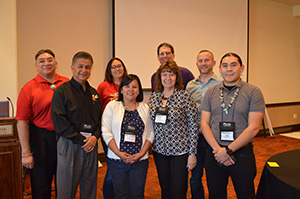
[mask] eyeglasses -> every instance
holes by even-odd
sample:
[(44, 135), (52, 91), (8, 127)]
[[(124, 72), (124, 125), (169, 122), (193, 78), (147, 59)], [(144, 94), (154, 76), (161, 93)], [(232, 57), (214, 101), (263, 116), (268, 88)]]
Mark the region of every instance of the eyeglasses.
[(50, 64), (52, 64), (56, 61), (54, 59), (50, 58), (48, 59), (43, 59), (37, 60), (38, 65), (39, 64), (43, 64), (47, 62)]
[(167, 56), (171, 54), (171, 52), (160, 52), (159, 55), (162, 56), (166, 55)]
[(123, 66), (119, 64), (120, 65), (113, 65), (112, 64), (111, 69), (121, 68)]

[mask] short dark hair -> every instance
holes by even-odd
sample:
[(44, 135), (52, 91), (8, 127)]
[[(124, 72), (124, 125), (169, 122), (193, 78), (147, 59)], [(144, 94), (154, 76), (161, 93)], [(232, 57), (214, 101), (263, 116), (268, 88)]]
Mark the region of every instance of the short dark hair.
[(87, 52), (83, 51), (80, 51), (78, 52), (73, 56), (72, 61), (72, 65), (74, 65), (77, 60), (81, 58), (88, 59), (90, 60), (93, 65), (93, 59), (92, 55)]
[(244, 65), (242, 64), (242, 60), (239, 55), (233, 52), (228, 52), (230, 53), (227, 53), (221, 58), (220, 63), (220, 67), (223, 60), (225, 57), (229, 57), (232, 56), (237, 58), (240, 65)]
[(35, 56), (35, 60), (37, 60), (37, 59), (41, 54), (46, 53), (47, 53), (53, 56), (54, 59), (55, 57), (55, 55), (52, 50), (48, 49), (42, 49), (38, 51)]
[(113, 79), (111, 71), (111, 67), (114, 60), (116, 60), (120, 61), (124, 69), (124, 73), (122, 79), (125, 76), (127, 76), (127, 70), (124, 63), (123, 62), (120, 58), (115, 57), (115, 58), (110, 59), (110, 60), (107, 65), (105, 74), (105, 78), (104, 81), (114, 82), (113, 81)]
[(161, 73), (166, 70), (169, 70), (175, 74), (176, 74), (176, 80), (175, 87), (183, 91), (184, 87), (182, 83), (182, 78), (181, 73), (179, 69), (179, 68), (174, 60), (169, 60), (164, 62), (163, 62), (161, 66), (158, 69), (156, 73), (156, 80), (157, 84), (155, 90), (157, 92), (162, 92), (164, 88), (163, 87), (161, 80)]
[(165, 43), (161, 43), (157, 48), (157, 55), (159, 55), (160, 48), (164, 46), (167, 47), (169, 47), (171, 49), (171, 53), (174, 54), (174, 48), (171, 44), (164, 42)]
[(130, 74), (124, 77), (123, 78), (120, 84), (118, 92), (118, 97), (117, 101), (123, 101), (123, 94), (121, 92), (122, 88), (127, 85), (131, 83), (133, 80), (137, 80), (139, 87), (139, 93), (136, 99), (137, 102), (142, 102), (143, 100), (143, 91), (142, 86), (140, 80), (138, 76), (133, 74)]

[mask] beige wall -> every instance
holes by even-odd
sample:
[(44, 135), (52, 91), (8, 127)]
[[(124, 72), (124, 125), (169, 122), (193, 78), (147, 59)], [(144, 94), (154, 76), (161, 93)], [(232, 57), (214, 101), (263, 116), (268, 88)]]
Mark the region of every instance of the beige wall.
[[(94, 57), (95, 63), (90, 83), (95, 87), (103, 80), (105, 67), (112, 54), (112, 4), (110, 0), (88, 0), (84, 1), (76, 0), (53, 0), (49, 2), (34, 0), (17, 0), (13, 1), (0, 1), (0, 26), (1, 38), (0, 56), (2, 62), (1, 68), (5, 73), (0, 81), (1, 85), (0, 100), (11, 95), (15, 103), (17, 93), (25, 83), (34, 77), (36, 73), (34, 67), (34, 55), (40, 48), (52, 48), (56, 54), (59, 65), (59, 73), (71, 78), (70, 65), (72, 56), (79, 50), (89, 51)], [(250, 51), (249, 74), (249, 82), (258, 86), (262, 89), (267, 103), (300, 101), (300, 36), (300, 18), (292, 17), (292, 7), (287, 5), (266, 0), (250, 0)], [(276, 122), (279, 114), (270, 110), (271, 121)]]
[(17, 0), (18, 28), (18, 58), (19, 90), (28, 81), (33, 78), (36, 74), (34, 66), (34, 56), (39, 49), (46, 48), (52, 49), (56, 55), (59, 67), (58, 73), (70, 78), (72, 76), (70, 68), (72, 58), (75, 53), (82, 50), (90, 52), (93, 56), (94, 60), (94, 65), (90, 82), (96, 88), (104, 78), (104, 70), (108, 61), (112, 55), (112, 4), (110, 0), (87, 0), (83, 1), (79, 0), (53, 0), (49, 1), (29, 0)]
[(249, 82), (259, 86), (263, 91), (266, 103), (276, 103), (300, 101), (300, 21), (300, 17), (292, 17), (292, 6), (267, 0), (250, 0), (250, 43)]
[[(1, 62), (0, 67), (1, 74), (0, 83), (0, 101), (7, 100), (6, 97), (10, 97), (13, 102), (16, 102), (18, 91), (17, 68), (17, 37), (16, 2), (15, 0), (9, 0), (5, 1), (0, 1), (0, 58)], [(11, 110), (10, 113), (11, 115)]]
[[(292, 6), (267, 0), (250, 0), (249, 35), (250, 39), (249, 44), (249, 82), (258, 86), (262, 89), (267, 104), (289, 102), (300, 102), (300, 47), (300, 17), (292, 17)], [(300, 124), (300, 105), (288, 105), (280, 107), (271, 107), (267, 109), (273, 128), (286, 126)]]

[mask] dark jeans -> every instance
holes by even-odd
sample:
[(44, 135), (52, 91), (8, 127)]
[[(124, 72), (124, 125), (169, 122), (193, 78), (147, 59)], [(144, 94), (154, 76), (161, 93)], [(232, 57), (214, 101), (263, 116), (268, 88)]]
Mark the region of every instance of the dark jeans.
[(41, 199), (39, 198), (47, 199), (51, 199), (51, 187), (53, 178), (56, 174), (57, 154), (57, 146), (56, 135), (54, 131), (49, 131), (45, 129), (39, 128), (32, 124), (29, 125), (30, 135), (30, 142), (31, 150), (33, 154), (34, 162), (34, 167), (30, 171), (31, 182), (32, 194), (32, 199)]
[(168, 156), (162, 155), (153, 151), (153, 154), (156, 166), (159, 179), (159, 181), (161, 188), (161, 193), (162, 199), (186, 199), (187, 184), (188, 180), (187, 162), (188, 154), (186, 154), (178, 156)]
[(231, 177), (238, 199), (252, 199), (255, 197), (254, 182), (253, 182), (256, 175), (256, 170), (255, 157), (253, 151), (253, 145), (249, 144), (233, 153), (236, 159), (236, 163), (234, 165), (226, 167), (218, 164), (214, 157), (211, 147), (207, 152), (205, 160), (205, 165), (207, 181), (209, 192), (209, 199), (227, 199), (227, 187), (229, 175)]
[(107, 163), (110, 170), (110, 173), (112, 177), (115, 193), (116, 199), (144, 199), (144, 192), (145, 186), (148, 167), (148, 163), (149, 163), (148, 159), (139, 161), (135, 163), (131, 164), (127, 164), (120, 160), (115, 160), (108, 158), (107, 159)]
[(192, 170), (192, 175), (190, 179), (190, 185), (191, 189), (192, 199), (204, 199), (204, 190), (202, 182), (203, 172), (204, 167), (204, 163), (206, 151), (208, 148), (208, 144), (202, 134), (199, 137), (198, 141), (197, 154), (197, 163), (196, 167)]
[[(114, 199), (115, 194), (114, 193), (114, 189), (113, 185), (112, 178), (109, 171), (109, 167), (107, 167), (107, 169), (104, 180), (103, 185), (103, 195), (104, 199)], [(103, 149), (105, 153), (106, 160), (106, 162), (108, 158), (107, 155), (108, 148), (101, 135), (101, 141)]]

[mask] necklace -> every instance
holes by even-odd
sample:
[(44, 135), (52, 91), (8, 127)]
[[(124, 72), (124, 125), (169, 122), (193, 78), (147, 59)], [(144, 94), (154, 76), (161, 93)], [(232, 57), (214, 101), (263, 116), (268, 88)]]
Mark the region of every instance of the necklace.
[(169, 99), (167, 98), (169, 97), (164, 97), (164, 95), (162, 95), (162, 99), (165, 100)]
[(223, 92), (224, 88), (221, 88), (220, 91), (220, 96), (221, 106), (223, 110), (226, 113), (224, 114), (228, 114), (228, 110), (232, 107), (232, 105), (236, 99), (239, 93), (240, 87), (238, 87), (235, 92), (233, 96), (232, 98), (231, 96), (231, 102), (227, 105), (229, 106), (225, 107), (224, 97), (224, 93)]
[(161, 96), (163, 100), (169, 100), (167, 99), (171, 96), (168, 97), (165, 97), (163, 92), (162, 95), (163, 96)]
[(124, 101), (123, 104), (126, 110), (135, 110), (136, 108), (136, 102), (135, 102), (133, 107), (131, 108), (125, 105)]
[(56, 85), (55, 84), (51, 84), (50, 87), (53, 91), (54, 90), (56, 89)]

